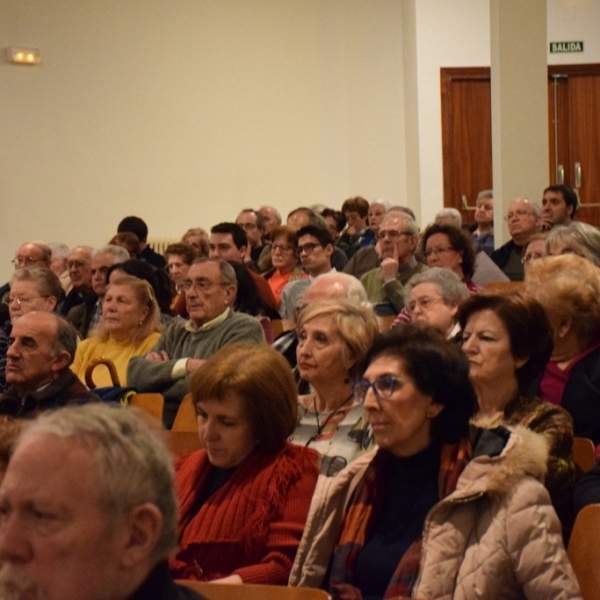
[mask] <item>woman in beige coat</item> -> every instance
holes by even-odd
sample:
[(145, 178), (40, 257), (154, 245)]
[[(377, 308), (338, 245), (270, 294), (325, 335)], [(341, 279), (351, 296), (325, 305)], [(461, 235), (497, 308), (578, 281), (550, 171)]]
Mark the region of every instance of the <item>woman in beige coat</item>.
[(362, 366), (362, 377), (355, 386), (357, 396), (362, 400), (379, 449), (354, 461), (334, 478), (319, 482), (290, 580), (291, 585), (326, 587), (336, 599), (353, 600), (409, 596), (426, 599), (497, 600), (524, 598), (531, 600), (580, 599), (579, 588), (563, 548), (560, 524), (542, 484), (549, 450), (543, 437), (521, 428), (511, 431), (503, 427), (477, 431), (472, 445), (468, 438), (468, 419), (475, 397), (468, 381), (468, 366), (455, 345), (428, 329), (417, 331), (411, 325), (378, 340), (370, 350)]

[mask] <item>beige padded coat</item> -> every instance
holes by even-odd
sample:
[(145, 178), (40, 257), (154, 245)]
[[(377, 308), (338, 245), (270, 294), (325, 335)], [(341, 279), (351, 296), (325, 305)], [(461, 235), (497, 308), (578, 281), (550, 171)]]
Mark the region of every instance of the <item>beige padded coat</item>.
[[(560, 525), (546, 490), (540, 482), (545, 475), (548, 452), (547, 443), (542, 436), (517, 426), (498, 456), (478, 455), (465, 468), (454, 492), (430, 510), (424, 526), (422, 555), (419, 575), (413, 590), (413, 597), (430, 600), (581, 600), (578, 584), (564, 549)], [(353, 490), (364, 475), (374, 453), (369, 453), (353, 462), (329, 482), (319, 480), (304, 533), (291, 574), (290, 585), (320, 587), (332, 552), (339, 536), (342, 518)]]

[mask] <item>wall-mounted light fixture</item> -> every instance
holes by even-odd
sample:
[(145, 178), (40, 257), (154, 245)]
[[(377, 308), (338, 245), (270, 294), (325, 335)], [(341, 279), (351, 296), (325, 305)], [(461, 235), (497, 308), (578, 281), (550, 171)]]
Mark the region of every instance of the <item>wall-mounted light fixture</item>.
[(32, 65), (41, 63), (40, 49), (15, 47), (8, 47), (6, 50), (7, 58), (8, 62), (19, 64), (30, 64)]

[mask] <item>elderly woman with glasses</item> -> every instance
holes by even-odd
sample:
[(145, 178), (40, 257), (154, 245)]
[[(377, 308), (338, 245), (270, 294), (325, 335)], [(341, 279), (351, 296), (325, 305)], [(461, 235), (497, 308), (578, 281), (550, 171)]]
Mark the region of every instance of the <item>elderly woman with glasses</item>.
[(577, 582), (565, 553), (559, 523), (544, 486), (538, 481), (545, 471), (547, 448), (543, 437), (525, 429), (479, 430), (472, 444), (469, 434), (469, 421), (476, 404), (467, 362), (460, 349), (436, 330), (407, 325), (377, 339), (361, 363), (353, 394), (362, 402), (379, 449), (358, 458), (334, 478), (318, 484), (289, 583), (309, 587), (327, 587), (336, 600), (397, 597), (478, 599), (523, 598), (534, 600), (580, 599)]
[(567, 226), (562, 226), (554, 227), (547, 236), (546, 241), (546, 250), (548, 255), (555, 256), (559, 256), (565, 254), (576, 254), (592, 262), (595, 266), (600, 267), (600, 230), (592, 225), (576, 221)]
[(35, 311), (56, 311), (58, 303), (64, 295), (62, 286), (59, 279), (48, 267), (32, 267), (16, 270), (10, 282), (10, 290), (7, 303), (9, 312), (10, 320), (0, 325), (0, 393), (9, 389), (5, 379), (6, 355), (9, 345), (9, 339), (12, 328), (12, 324), (25, 314)]
[(308, 277), (298, 262), (296, 234), (292, 228), (285, 226), (279, 226), (272, 230), (271, 236), (273, 241), (271, 248), (271, 260), (273, 268), (266, 272), (264, 276), (268, 283), (274, 295), (277, 309), (279, 308), (281, 301), (281, 294), (284, 288), (289, 282)]

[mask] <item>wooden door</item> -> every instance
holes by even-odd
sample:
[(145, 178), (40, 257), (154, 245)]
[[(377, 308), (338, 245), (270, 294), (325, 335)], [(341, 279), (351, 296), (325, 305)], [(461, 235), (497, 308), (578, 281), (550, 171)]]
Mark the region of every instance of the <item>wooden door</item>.
[(473, 221), (474, 202), (479, 191), (492, 188), (491, 100), (490, 69), (486, 67), (479, 68), (447, 68), (441, 70), (443, 163), (444, 189), (444, 206), (456, 208), (461, 211), (464, 223)]
[[(580, 197), (581, 207), (576, 218), (600, 227), (600, 64), (549, 66), (549, 135), (550, 149), (549, 184), (563, 183), (576, 189)], [(490, 68), (441, 68), (443, 169), (444, 177), (444, 206), (460, 209), (464, 222), (473, 222), (474, 203), (479, 190), (492, 187), (491, 122), (491, 99)]]

